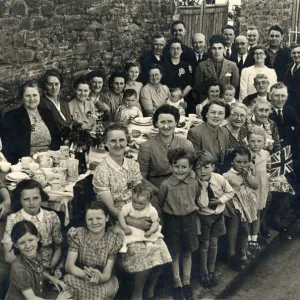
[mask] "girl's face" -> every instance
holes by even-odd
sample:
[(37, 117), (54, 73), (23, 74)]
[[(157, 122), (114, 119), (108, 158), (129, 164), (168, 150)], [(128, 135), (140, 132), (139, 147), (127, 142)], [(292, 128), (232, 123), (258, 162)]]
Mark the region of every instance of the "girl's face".
[(57, 97), (58, 93), (59, 95), (61, 85), (60, 82), (58, 78), (54, 76), (49, 76), (47, 77), (46, 88), (47, 94), (50, 96)]
[(239, 155), (239, 154), (233, 159), (232, 164), (232, 166), (235, 171), (239, 173), (242, 172), (243, 169), (247, 169), (249, 165), (249, 159), (247, 154)]
[(22, 255), (29, 259), (33, 259), (36, 258), (38, 246), (38, 241), (39, 241), (38, 237), (28, 232), (20, 238), (19, 239), (15, 244), (15, 247), (17, 247)]
[(126, 97), (128, 98), (124, 99), (124, 103), (127, 108), (132, 108), (136, 102), (136, 96), (132, 95), (134, 96)]
[(24, 104), (27, 109), (33, 110), (37, 108), (40, 102), (40, 97), (39, 90), (35, 87), (26, 87), (23, 94), (23, 100)]
[(98, 209), (96, 210), (92, 209), (88, 209), (86, 213), (86, 221), (87, 227), (90, 232), (94, 234), (98, 234), (104, 232), (105, 230), (105, 226), (109, 218), (109, 216), (105, 216), (105, 214), (102, 210)]
[(209, 109), (206, 115), (207, 121), (207, 123), (213, 127), (217, 127), (220, 126), (220, 125), (225, 118), (225, 107), (216, 104), (212, 104), (209, 108)]
[(251, 134), (248, 140), (249, 146), (252, 152), (257, 153), (263, 148), (265, 143), (265, 139), (264, 136), (256, 134)]
[(156, 124), (156, 125), (159, 131), (159, 135), (160, 134), (165, 137), (168, 137), (173, 135), (175, 130), (176, 124), (177, 126), (174, 116), (171, 114), (161, 114), (158, 116), (158, 120)]
[(94, 77), (91, 82), (92, 86), (92, 88), (93, 92), (98, 93), (102, 90), (103, 84), (103, 78), (99, 77)]
[(131, 67), (128, 71), (128, 77), (130, 81), (136, 81), (139, 75), (139, 67), (135, 66), (133, 67)]
[(106, 145), (108, 149), (110, 156), (115, 157), (119, 157), (124, 156), (124, 154), (127, 144), (127, 138), (124, 131), (122, 130), (113, 130), (108, 132), (107, 137)]
[(208, 97), (210, 101), (216, 100), (219, 99), (220, 95), (220, 90), (219, 86), (211, 86), (208, 91)]
[(21, 199), (20, 201), (22, 206), (26, 213), (27, 213), (33, 216), (37, 215), (39, 213), (42, 200), (41, 196), (40, 191), (38, 188), (34, 188), (32, 189), (24, 189), (21, 193)]
[(172, 162), (171, 168), (172, 166), (172, 174), (180, 181), (184, 180), (189, 174), (191, 170), (191, 166), (189, 160), (186, 158), (182, 158), (173, 163)]
[(83, 102), (88, 99), (90, 92), (90, 88), (88, 84), (79, 84), (76, 89), (75, 91), (76, 97), (79, 101)]

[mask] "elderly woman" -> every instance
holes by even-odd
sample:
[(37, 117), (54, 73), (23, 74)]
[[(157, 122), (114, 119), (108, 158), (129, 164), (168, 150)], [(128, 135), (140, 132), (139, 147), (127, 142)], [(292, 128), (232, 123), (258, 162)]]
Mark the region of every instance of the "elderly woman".
[(18, 108), (7, 112), (4, 117), (3, 144), (3, 153), (9, 162), (16, 164), (21, 157), (32, 155), (38, 152), (50, 150), (58, 150), (61, 144), (61, 140), (59, 131), (52, 113), (49, 109), (45, 108), (39, 107), (40, 99), (40, 92), (39, 87), (36, 81), (32, 80), (25, 83), (19, 88), (18, 99), (22, 100), (23, 104)]
[(92, 132), (96, 132), (96, 126), (95, 107), (93, 102), (89, 100), (90, 88), (90, 84), (86, 77), (82, 76), (75, 80), (73, 86), (75, 93), (75, 98), (69, 102), (69, 106), (70, 112), (74, 120), (82, 124), (82, 128)]
[(51, 69), (46, 71), (41, 81), (42, 82), (43, 96), (40, 102), (40, 106), (49, 109), (52, 113), (56, 123), (59, 128), (68, 127), (71, 121), (71, 115), (69, 109), (68, 103), (59, 98), (60, 91), (63, 86), (63, 78), (61, 74), (55, 69)]
[(194, 127), (189, 130), (187, 138), (191, 141), (194, 147), (196, 155), (202, 150), (208, 151), (213, 157), (217, 167), (223, 164), (225, 156), (229, 146), (229, 136), (228, 131), (224, 128), (220, 126), (224, 119), (229, 117), (230, 113), (230, 106), (226, 104), (221, 100), (216, 100), (206, 104), (203, 108), (202, 113), (202, 118), (204, 122), (200, 125)]
[(205, 100), (196, 106), (196, 113), (198, 117), (198, 118), (202, 119), (202, 117), (201, 113), (203, 109), (204, 106), (212, 101), (220, 99), (223, 94), (223, 88), (222, 84), (217, 81), (213, 79), (212, 79), (207, 82), (206, 87), (205, 94), (209, 95), (208, 96)]
[(158, 192), (158, 189), (163, 180), (167, 179), (171, 174), (171, 168), (167, 156), (168, 150), (178, 147), (183, 147), (192, 152), (194, 151), (192, 143), (181, 137), (175, 135), (174, 132), (180, 118), (180, 115), (178, 109), (172, 106), (165, 104), (156, 110), (153, 116), (153, 126), (158, 129), (158, 134), (139, 146), (138, 160), (143, 178), (151, 182), (155, 188), (154, 191)]
[[(132, 195), (132, 190), (135, 185), (141, 182), (142, 178), (138, 163), (130, 159), (124, 157), (125, 150), (128, 143), (129, 135), (127, 127), (121, 123), (111, 123), (106, 129), (105, 138), (106, 136), (106, 146), (108, 150), (108, 155), (98, 166), (95, 172), (93, 180), (94, 189), (98, 199), (106, 204), (113, 218), (117, 219), (121, 208), (127, 203), (131, 201)], [(171, 257), (163, 240), (161, 239), (154, 243), (157, 249), (154, 253), (148, 252), (144, 243), (136, 243), (128, 245), (128, 252), (121, 255), (121, 264), (126, 272), (135, 273), (135, 284), (132, 299), (142, 299), (143, 288), (148, 276), (153, 268), (164, 264), (171, 261)], [(127, 216), (126, 221), (127, 224), (143, 230), (148, 230), (151, 225), (151, 221), (147, 218), (141, 218), (137, 219)], [(149, 282), (148, 297), (153, 297), (153, 291), (160, 272), (159, 268), (156, 268), (151, 281)]]
[(68, 232), (68, 251), (65, 269), (68, 274), (64, 277), (64, 281), (72, 295), (74, 300), (89, 299), (89, 300), (106, 299), (113, 299), (118, 290), (119, 286), (116, 276), (112, 275), (113, 267), (118, 253), (122, 245), (122, 238), (111, 229), (108, 225), (110, 221), (109, 211), (107, 207), (103, 202), (94, 201), (87, 205), (85, 215), (86, 227), (70, 228)]
[[(265, 66), (265, 62), (266, 54), (265, 46), (261, 45), (258, 45), (253, 48), (253, 52), (255, 64), (253, 66), (243, 69), (241, 75), (240, 84), (240, 88), (239, 101), (243, 101), (245, 97), (251, 94), (256, 93), (256, 90), (254, 84), (254, 79), (257, 74), (261, 73), (267, 75), (269, 84), (270, 87), (277, 82), (277, 76), (275, 70), (269, 68)], [(271, 89), (268, 87), (268, 91)]]
[(280, 140), (278, 130), (276, 125), (270, 118), (269, 120), (269, 115), (271, 111), (271, 105), (268, 101), (264, 100), (256, 100), (251, 107), (252, 115), (247, 118), (246, 127), (250, 130), (255, 126), (263, 128), (267, 136), (266, 140), (266, 144), (264, 149), (269, 151), (270, 153), (274, 153), (280, 150), (281, 148)]
[(114, 119), (114, 117), (119, 107), (121, 106), (123, 98), (123, 92), (125, 87), (126, 79), (126, 75), (124, 72), (116, 71), (111, 74), (111, 75), (108, 81), (109, 89), (109, 90), (106, 94), (107, 99), (107, 103), (110, 108), (111, 115)]
[(162, 85), (160, 82), (162, 78), (163, 72), (163, 68), (159, 65), (153, 65), (149, 71), (149, 82), (142, 88), (140, 96), (140, 100), (143, 111), (145, 116), (152, 116), (158, 107), (162, 106), (162, 105), (167, 103), (170, 98), (170, 93), (169, 89), (166, 85)]

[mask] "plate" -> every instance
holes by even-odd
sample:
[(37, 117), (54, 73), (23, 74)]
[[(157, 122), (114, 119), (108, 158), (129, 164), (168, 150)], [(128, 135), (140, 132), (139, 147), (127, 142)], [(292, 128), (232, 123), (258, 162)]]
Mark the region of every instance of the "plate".
[(20, 172), (12, 172), (6, 175), (6, 179), (10, 181), (21, 181), (25, 179), (30, 179), (30, 178), (26, 173)]
[(131, 121), (132, 123), (136, 125), (147, 126), (152, 125), (152, 117), (137, 117)]

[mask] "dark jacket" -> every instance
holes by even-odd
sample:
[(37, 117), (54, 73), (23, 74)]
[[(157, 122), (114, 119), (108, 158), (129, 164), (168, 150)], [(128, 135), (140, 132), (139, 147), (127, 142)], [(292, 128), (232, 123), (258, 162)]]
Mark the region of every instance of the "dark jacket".
[(195, 52), (194, 51), (194, 56), (192, 60), (191, 58), (191, 65), (192, 69), (193, 81), (195, 76), (197, 66), (202, 62), (207, 60), (209, 58), (209, 54), (206, 52), (203, 53), (202, 58), (198, 61), (197, 61)]
[[(30, 119), (26, 109), (23, 105), (18, 108), (10, 111), (5, 114), (3, 124), (4, 122), (3, 139), (3, 153), (9, 162), (13, 163), (17, 163), (20, 158), (26, 156), (30, 156), (31, 142), (31, 128)], [(51, 111), (45, 108), (38, 107), (38, 110), (42, 119), (48, 128), (51, 136), (50, 150), (58, 150), (61, 144), (60, 133), (53, 116)]]
[(241, 75), (241, 73), (242, 69), (252, 66), (253, 66), (255, 61), (254, 60), (253, 56), (252, 56), (248, 53), (245, 60), (242, 65), (238, 63), (239, 57), (238, 53), (235, 53), (234, 60), (233, 60), (236, 64), (239, 70), (239, 74)]
[[(242, 103), (246, 105), (247, 107), (252, 106), (254, 98), (255, 99), (256, 99), (258, 94), (256, 93), (252, 94), (251, 94), (247, 96), (244, 98)], [(268, 92), (267, 95), (267, 99), (270, 103), (270, 96)]]
[(163, 61), (162, 57), (160, 61), (158, 60), (157, 59), (152, 49), (151, 51), (146, 52), (141, 56), (140, 60), (141, 70), (140, 79), (143, 84), (145, 84), (149, 82), (149, 71), (151, 67), (155, 64), (162, 66)]
[(271, 64), (271, 61), (269, 56), (267, 56), (265, 60), (265, 64), (267, 67), (275, 69), (275, 71), (277, 75), (277, 81), (279, 82), (283, 82), (288, 69), (290, 63), (292, 63), (292, 60), (290, 50), (286, 47), (281, 47), (277, 52), (273, 67)]

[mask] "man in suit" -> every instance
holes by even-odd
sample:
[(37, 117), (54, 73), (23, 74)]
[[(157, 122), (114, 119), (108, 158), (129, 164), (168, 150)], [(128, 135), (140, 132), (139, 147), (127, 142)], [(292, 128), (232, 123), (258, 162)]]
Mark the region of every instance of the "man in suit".
[(265, 61), (265, 65), (270, 68), (274, 69), (277, 75), (278, 82), (283, 82), (289, 65), (292, 61), (290, 51), (287, 47), (283, 47), (281, 43), (283, 38), (283, 31), (281, 27), (277, 25), (272, 25), (269, 30), (269, 41), (267, 47), (266, 45), (267, 56)]
[(235, 45), (234, 46), (235, 34), (234, 27), (231, 25), (225, 25), (224, 27), (223, 25), (221, 32), (225, 39), (225, 44), (224, 57), (229, 60), (232, 61), (234, 61), (236, 54), (237, 51)]
[(141, 68), (141, 75), (140, 77), (143, 84), (146, 84), (148, 81), (149, 71), (151, 67), (155, 64), (160, 65), (162, 65), (162, 53), (164, 48), (166, 44), (166, 42), (165, 38), (161, 35), (154, 35), (152, 38), (152, 49), (149, 51), (145, 53), (142, 56), (140, 60)]
[[(174, 41), (174, 39), (175, 39), (180, 41), (182, 45), (182, 50), (183, 50), (181, 55), (180, 60), (189, 64), (190, 65), (192, 65), (194, 59), (194, 55), (195, 55), (192, 49), (184, 44), (183, 43), (184, 36), (186, 35), (186, 26), (184, 22), (180, 20), (176, 21), (174, 21), (171, 26), (171, 33)], [(163, 58), (165, 61), (170, 60), (170, 42), (168, 42), (163, 51)]]
[(291, 56), (294, 62), (290, 64), (287, 72), (285, 76), (284, 82), (287, 86), (288, 90), (288, 98), (287, 103), (295, 109), (298, 115), (299, 118), (300, 116), (300, 45), (295, 45), (291, 47)]
[(250, 26), (247, 31), (246, 36), (248, 40), (249, 43), (248, 48), (249, 51), (258, 44), (259, 38), (259, 34), (258, 30), (256, 26)]
[(223, 85), (230, 84), (237, 88), (239, 84), (239, 72), (237, 67), (235, 63), (228, 60), (224, 58), (225, 40), (223, 36), (217, 35), (213, 35), (209, 41), (210, 44), (211, 58), (209, 58), (205, 61), (199, 64), (196, 70), (194, 89), (196, 92), (199, 100), (203, 100), (208, 96), (204, 93), (206, 82), (212, 78), (218, 81)]
[(254, 86), (257, 92), (253, 94), (251, 94), (244, 98), (243, 102), (247, 107), (252, 106), (253, 102), (258, 99), (258, 100), (261, 99), (270, 101), (270, 97), (268, 92), (267, 92), (269, 85), (269, 83), (267, 75), (263, 74), (257, 74), (255, 78), (254, 79)]

